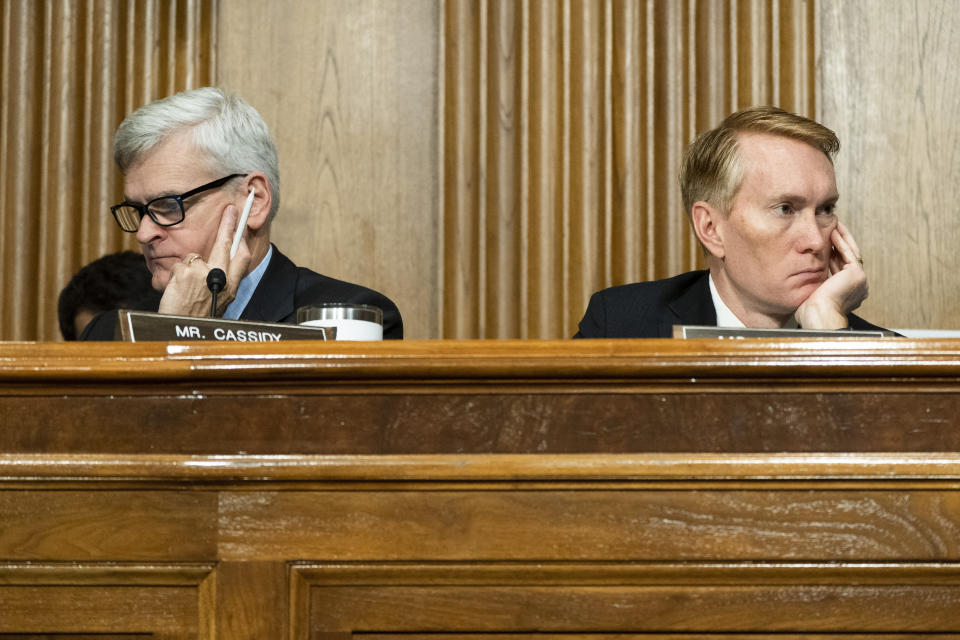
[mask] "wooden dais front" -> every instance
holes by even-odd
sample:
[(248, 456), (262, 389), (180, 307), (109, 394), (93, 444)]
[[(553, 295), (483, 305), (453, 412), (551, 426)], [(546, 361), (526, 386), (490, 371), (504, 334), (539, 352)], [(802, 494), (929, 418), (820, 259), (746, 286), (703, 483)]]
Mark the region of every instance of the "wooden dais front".
[(427, 343), (226, 348), (211, 345), (0, 345), (0, 638), (309, 638), (477, 639), (660, 638), (960, 638), (960, 457), (954, 444), (960, 413), (955, 397), (960, 361), (957, 342), (739, 342)]

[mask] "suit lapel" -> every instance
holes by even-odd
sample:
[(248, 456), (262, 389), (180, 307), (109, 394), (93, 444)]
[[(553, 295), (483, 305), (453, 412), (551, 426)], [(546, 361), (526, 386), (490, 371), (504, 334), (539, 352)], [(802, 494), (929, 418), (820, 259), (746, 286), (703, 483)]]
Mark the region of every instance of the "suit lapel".
[(661, 337), (673, 337), (673, 325), (716, 326), (717, 320), (716, 314), (709, 288), (709, 271), (704, 271), (702, 276), (693, 281), (689, 286), (678, 294), (668, 305), (669, 312), (665, 318), (661, 321), (660, 332)]
[(295, 291), (297, 279), (297, 267), (274, 246), (272, 257), (262, 278), (249, 302), (241, 315), (240, 319), (253, 321), (280, 322), (289, 317), (295, 312)]

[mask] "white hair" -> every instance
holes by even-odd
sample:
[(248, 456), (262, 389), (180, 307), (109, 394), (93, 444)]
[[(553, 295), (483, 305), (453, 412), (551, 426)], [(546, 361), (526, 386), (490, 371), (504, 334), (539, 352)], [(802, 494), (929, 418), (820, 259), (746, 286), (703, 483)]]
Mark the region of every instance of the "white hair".
[(267, 176), (272, 196), (272, 202), (269, 218), (273, 220), (279, 205), (279, 175), (277, 151), (267, 126), (258, 112), (241, 98), (215, 87), (205, 87), (178, 93), (145, 105), (128, 116), (117, 129), (114, 140), (114, 158), (121, 172), (135, 164), (142, 155), (174, 134), (186, 128), (192, 128), (194, 146), (207, 156), (212, 169), (227, 174), (261, 171)]

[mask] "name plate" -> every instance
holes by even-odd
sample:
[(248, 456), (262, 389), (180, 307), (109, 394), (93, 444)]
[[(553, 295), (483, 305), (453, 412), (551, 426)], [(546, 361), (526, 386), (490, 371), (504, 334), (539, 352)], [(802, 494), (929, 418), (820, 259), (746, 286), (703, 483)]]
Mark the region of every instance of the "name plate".
[(249, 342), (273, 342), (285, 340), (335, 340), (336, 328), (245, 321), (168, 315), (141, 311), (119, 310), (118, 337), (124, 341), (132, 342), (143, 341), (188, 341), (199, 340)]
[(888, 331), (856, 330), (766, 329), (706, 326), (674, 325), (673, 330), (673, 338), (722, 338), (733, 339), (756, 338), (875, 338), (894, 337), (896, 333)]

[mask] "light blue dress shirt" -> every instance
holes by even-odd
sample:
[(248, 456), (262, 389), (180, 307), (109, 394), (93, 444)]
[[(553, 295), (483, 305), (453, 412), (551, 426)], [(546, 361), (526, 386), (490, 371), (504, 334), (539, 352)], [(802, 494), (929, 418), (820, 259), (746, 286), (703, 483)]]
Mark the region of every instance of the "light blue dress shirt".
[(265, 257), (255, 269), (245, 277), (241, 281), (234, 299), (228, 306), (222, 318), (233, 320), (238, 319), (245, 309), (263, 276), (272, 257), (273, 249), (273, 245), (271, 244)]

